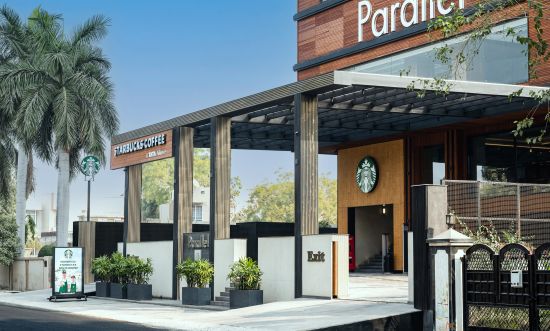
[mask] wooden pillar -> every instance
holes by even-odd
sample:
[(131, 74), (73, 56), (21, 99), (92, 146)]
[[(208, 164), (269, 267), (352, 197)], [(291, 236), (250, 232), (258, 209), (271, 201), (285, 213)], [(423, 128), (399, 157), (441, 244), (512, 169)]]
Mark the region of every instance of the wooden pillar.
[(78, 247), (84, 247), (84, 259), (83, 263), (84, 267), (84, 281), (86, 284), (91, 283), (95, 280), (91, 272), (91, 262), (93, 258), (95, 258), (96, 227), (96, 222), (78, 222)]
[(128, 171), (128, 209), (127, 232), (127, 242), (140, 242), (141, 211), (142, 174), (142, 168), (141, 164), (129, 166)]
[(230, 179), (231, 173), (230, 169), (231, 161), (231, 119), (226, 117), (216, 117), (211, 120), (211, 151), (210, 156), (211, 166), (211, 170), (210, 225), (210, 260), (214, 262), (214, 240), (219, 239), (230, 239)]
[(173, 289), (172, 293), (173, 299), (178, 299), (179, 280), (176, 274), (175, 269), (176, 265), (183, 261), (183, 233), (192, 233), (192, 214), (193, 192), (193, 154), (194, 156), (193, 141), (194, 129), (185, 127), (174, 129), (173, 135), (174, 175), (174, 180), (173, 239)]
[(295, 96), (294, 125), (295, 187), (295, 297), (302, 297), (302, 235), (314, 235), (319, 233), (318, 216), (318, 128), (317, 95), (310, 95), (300, 94)]

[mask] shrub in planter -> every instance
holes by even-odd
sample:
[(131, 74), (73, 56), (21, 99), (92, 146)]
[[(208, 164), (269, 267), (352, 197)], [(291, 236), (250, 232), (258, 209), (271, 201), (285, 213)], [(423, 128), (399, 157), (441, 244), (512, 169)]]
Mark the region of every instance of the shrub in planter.
[(109, 262), (109, 268), (112, 279), (111, 278), (110, 291), (110, 297), (120, 299), (127, 299), (127, 284), (128, 280), (127, 273), (127, 260), (120, 252), (116, 252), (111, 255)]
[(187, 287), (182, 287), (182, 304), (191, 305), (209, 305), (211, 298), (211, 289), (205, 287), (212, 281), (214, 274), (214, 266), (207, 260), (201, 260), (195, 261), (188, 259), (182, 263), (179, 263), (176, 267), (176, 271), (179, 277), (184, 277), (187, 283)]
[(111, 266), (109, 257), (105, 256), (101, 256), (92, 260), (91, 271), (95, 277), (96, 281), (96, 297), (110, 297)]
[(126, 267), (128, 279), (127, 290), (127, 298), (131, 300), (152, 300), (152, 285), (148, 283), (149, 279), (153, 272), (152, 261), (148, 258), (145, 260), (135, 256), (128, 256), (126, 259)]
[(235, 287), (236, 288), (230, 291), (230, 309), (239, 308), (263, 304), (263, 292), (260, 288), (262, 272), (258, 266), (257, 262), (252, 259), (247, 257), (243, 257), (231, 266), (228, 278)]

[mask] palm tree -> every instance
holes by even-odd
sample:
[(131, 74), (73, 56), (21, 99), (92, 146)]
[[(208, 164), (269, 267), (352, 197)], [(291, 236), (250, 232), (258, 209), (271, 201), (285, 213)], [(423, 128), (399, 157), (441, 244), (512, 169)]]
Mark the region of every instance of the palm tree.
[(94, 16), (76, 29), (72, 35), (65, 36), (60, 15), (51, 15), (39, 8), (29, 20), (28, 28), (31, 32), (34, 55), (10, 64), (0, 71), (0, 89), (5, 89), (20, 99), (16, 111), (15, 122), (19, 132), (27, 142), (38, 138), (41, 142), (40, 156), (47, 161), (50, 152), (55, 151), (58, 172), (57, 195), (57, 246), (67, 245), (69, 214), (69, 188), (70, 180), (78, 168), (78, 158), (81, 152), (97, 155), (104, 164), (105, 157), (105, 145), (104, 138), (110, 138), (118, 129), (118, 116), (113, 104), (113, 88), (108, 75), (110, 63), (95, 44), (105, 36), (109, 21), (101, 16)]
[[(35, 139), (26, 141), (20, 136), (14, 126), (15, 110), (16, 106), (19, 102), (19, 98), (6, 89), (0, 89), (0, 154), (3, 158), (0, 162), (0, 197), (5, 203), (8, 194), (11, 194), (10, 188), (13, 180), (14, 164), (17, 163), (16, 180), (16, 219), (18, 226), (18, 236), (22, 244), (25, 240), (24, 230), (26, 207), (26, 200), (34, 188), (32, 157), (32, 146), (40, 141)], [(0, 10), (0, 67), (8, 66), (12, 63), (20, 61), (30, 55), (31, 44), (30, 31), (22, 22), (17, 14), (4, 5)]]

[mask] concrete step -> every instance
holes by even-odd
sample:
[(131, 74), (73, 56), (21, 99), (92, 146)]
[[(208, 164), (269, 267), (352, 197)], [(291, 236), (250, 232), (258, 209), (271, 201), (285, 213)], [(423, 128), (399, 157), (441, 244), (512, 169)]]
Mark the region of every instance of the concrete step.
[(230, 295), (230, 293), (228, 292), (222, 292), (221, 291), (220, 296), (225, 297), (229, 297)]
[(229, 308), (229, 301), (211, 301), (211, 305), (216, 306)]
[(231, 291), (229, 290), (233, 290), (236, 288), (232, 287), (225, 287), (225, 292), (229, 293)]
[(230, 299), (229, 296), (217, 296), (216, 298), (215, 296), (215, 301), (218, 301), (229, 302)]

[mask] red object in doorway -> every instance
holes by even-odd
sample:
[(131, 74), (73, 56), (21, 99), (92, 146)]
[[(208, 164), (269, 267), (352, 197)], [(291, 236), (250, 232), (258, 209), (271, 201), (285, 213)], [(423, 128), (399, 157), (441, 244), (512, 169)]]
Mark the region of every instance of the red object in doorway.
[(350, 235), (349, 238), (349, 271), (351, 272), (355, 271), (356, 267), (355, 248), (355, 239), (353, 235)]

